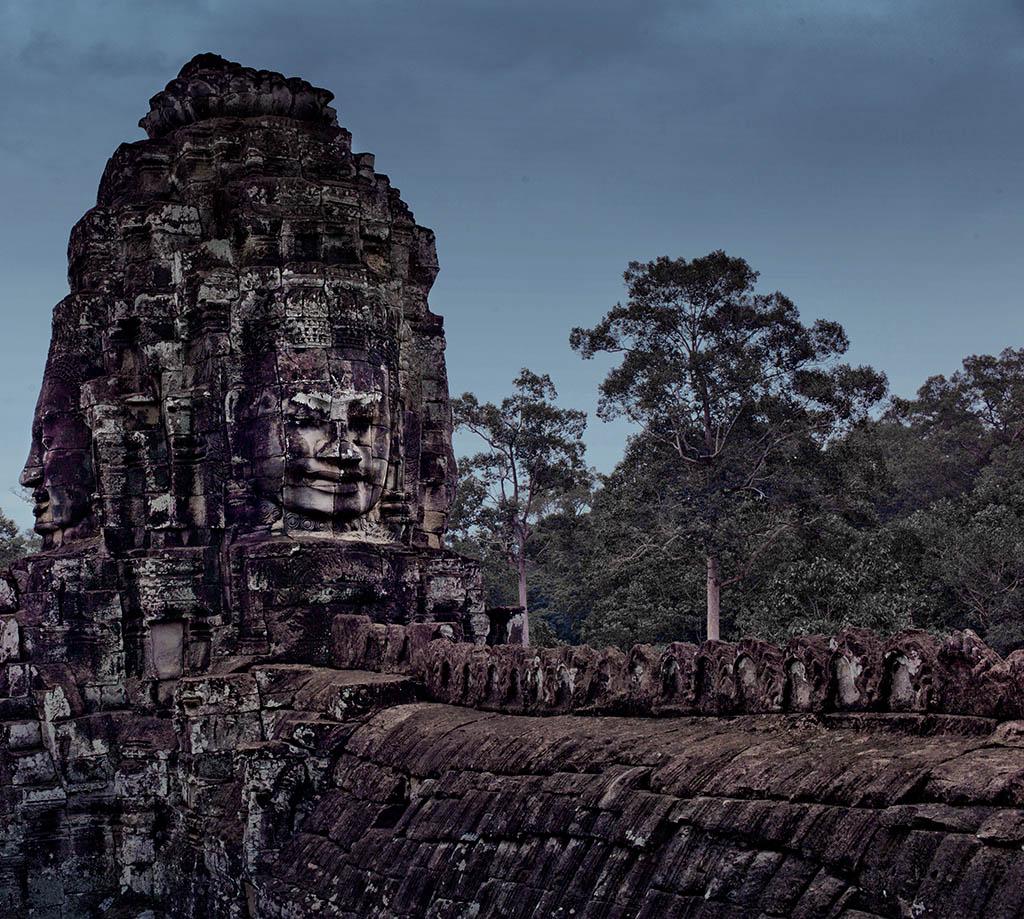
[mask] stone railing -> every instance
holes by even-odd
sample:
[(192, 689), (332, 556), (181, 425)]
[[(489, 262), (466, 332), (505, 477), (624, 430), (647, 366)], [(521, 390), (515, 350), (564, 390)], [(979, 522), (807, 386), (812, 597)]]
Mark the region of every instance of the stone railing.
[(698, 645), (674, 642), (661, 652), (649, 645), (636, 645), (629, 651), (573, 646), (548, 649), (507, 646), (482, 647), (460, 642), (457, 627), (428, 623), (400, 626), (375, 624), (363, 616), (337, 616), (333, 623), (332, 662), (338, 668), (412, 674), (424, 683), (429, 700), (509, 713), (532, 714), (727, 715), (784, 713), (905, 712), (969, 716), (1000, 720), (1024, 718), (1024, 650), (1003, 659), (970, 631), (955, 632), (941, 642), (925, 631), (907, 630), (886, 641), (865, 629), (849, 628), (835, 636), (796, 637), (783, 648), (753, 638), (734, 643), (711, 641)]

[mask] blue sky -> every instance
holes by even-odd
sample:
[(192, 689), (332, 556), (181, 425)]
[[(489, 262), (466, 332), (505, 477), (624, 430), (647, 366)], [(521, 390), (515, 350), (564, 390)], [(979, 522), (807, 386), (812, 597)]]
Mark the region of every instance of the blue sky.
[(67, 291), (65, 252), (70, 226), (92, 205), (105, 160), (120, 142), (143, 137), (136, 125), (152, 96), (200, 50), (305, 78), (334, 92), (340, 121), (402, 192), (419, 222), (436, 230), (441, 270), (430, 303), (447, 321), (450, 389), (498, 400), (522, 366), (551, 374), (565, 404), (590, 411), (589, 460), (604, 472), (618, 461), (628, 428), (593, 418), (597, 386), (610, 363), (582, 360), (567, 347), (570, 327), (594, 324), (623, 294), (621, 274), (629, 260), (701, 255), (721, 247), (761, 271), (760, 288), (790, 295), (807, 321), (822, 316), (842, 322), (852, 342), (849, 359), (885, 371), (896, 394), (909, 395), (931, 374), (953, 372), (965, 355), (1024, 346), (1019, 267), (1024, 236), (1024, 5), (1006, 0), (678, 0), (671, 2), (432, 0), (175, 0), (0, 0), (0, 321), (3, 327), (0, 377), (0, 507), (27, 526), (31, 509), (12, 492), (28, 449), (30, 421), (48, 343), (50, 311)]

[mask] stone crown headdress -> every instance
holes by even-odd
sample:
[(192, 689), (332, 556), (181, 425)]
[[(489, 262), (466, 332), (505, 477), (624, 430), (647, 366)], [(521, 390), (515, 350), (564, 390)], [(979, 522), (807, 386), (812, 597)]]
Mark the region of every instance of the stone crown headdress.
[(196, 56), (184, 66), (178, 76), (150, 100), (151, 111), (138, 122), (150, 138), (163, 137), (179, 127), (210, 118), (227, 117), (280, 116), (332, 126), (337, 126), (337, 113), (329, 104), (334, 97), (330, 91), (315, 87), (301, 78), (286, 78), (279, 72), (249, 68), (212, 53), (203, 53)]

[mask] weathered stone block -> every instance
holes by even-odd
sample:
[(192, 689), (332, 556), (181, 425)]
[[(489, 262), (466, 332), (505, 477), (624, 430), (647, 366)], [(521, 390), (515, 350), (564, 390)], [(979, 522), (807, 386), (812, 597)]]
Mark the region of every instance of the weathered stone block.
[(11, 757), (12, 769), (12, 781), (15, 786), (30, 786), (54, 784), (57, 780), (57, 776), (51, 756), (47, 751), (29, 751), (12, 753)]
[(42, 739), (39, 721), (33, 720), (26, 721), (14, 721), (4, 723), (2, 727), (3, 741), (7, 748), (11, 750), (24, 750), (42, 747)]
[(153, 673), (160, 680), (176, 679), (182, 675), (184, 663), (184, 622), (161, 622), (150, 625), (150, 651)]
[(830, 703), (839, 709), (859, 711), (873, 709), (878, 698), (883, 676), (883, 647), (877, 636), (865, 629), (847, 629), (830, 641)]

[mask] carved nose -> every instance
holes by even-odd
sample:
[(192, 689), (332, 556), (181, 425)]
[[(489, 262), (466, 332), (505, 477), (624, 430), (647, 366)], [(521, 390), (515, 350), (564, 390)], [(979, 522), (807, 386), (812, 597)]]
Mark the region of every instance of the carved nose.
[(348, 465), (359, 462), (360, 458), (359, 454), (352, 443), (350, 438), (346, 436), (336, 438), (326, 445), (321, 455), (332, 458), (336, 458), (342, 465)]
[(330, 432), (321, 442), (316, 451), (317, 456), (331, 459), (336, 458), (343, 462), (358, 461), (359, 455), (353, 444), (351, 434), (346, 427), (336, 426)]
[(25, 487), (31, 487), (42, 483), (43, 475), (43, 470), (41, 465), (26, 465), (19, 476), (19, 484)]

